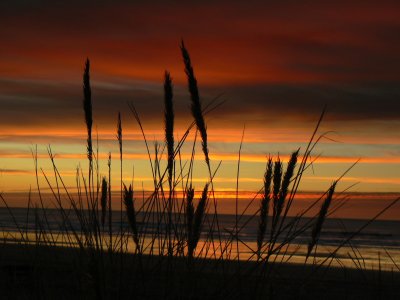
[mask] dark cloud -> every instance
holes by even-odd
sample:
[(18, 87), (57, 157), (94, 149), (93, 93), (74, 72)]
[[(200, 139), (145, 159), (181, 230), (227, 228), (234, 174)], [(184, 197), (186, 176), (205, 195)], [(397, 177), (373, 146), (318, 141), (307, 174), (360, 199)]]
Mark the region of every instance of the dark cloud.
[[(400, 101), (400, 87), (396, 84), (388, 84), (335, 86), (319, 85), (268, 85), (208, 87), (199, 87), (205, 105), (221, 93), (226, 103), (208, 116), (218, 122), (225, 122), (242, 126), (243, 122), (250, 121), (261, 124), (267, 121), (314, 121), (326, 104), (328, 111), (327, 119), (339, 121), (392, 120), (399, 121)], [(3, 79), (0, 83), (0, 99), (2, 106), (0, 113), (0, 122), (3, 129), (8, 126), (29, 129), (30, 127), (74, 129), (84, 127), (82, 105), (82, 88), (80, 83), (53, 84), (48, 82), (7, 81)], [(94, 116), (100, 129), (114, 129), (118, 111), (122, 111), (126, 124), (135, 124), (127, 104), (132, 102), (139, 112), (144, 124), (153, 128), (162, 128), (163, 108), (163, 92), (161, 82), (157, 84), (142, 82), (96, 82), (92, 83)], [(190, 103), (189, 96), (185, 86), (175, 85), (175, 105), (177, 122), (182, 125), (187, 124), (191, 119), (189, 107)]]
[(224, 110), (227, 113), (246, 114), (250, 117), (264, 115), (266, 119), (278, 119), (285, 116), (290, 116), (305, 120), (314, 120), (322, 110), (326, 104), (329, 113), (328, 118), (335, 120), (400, 120), (399, 114), (397, 113), (400, 109), (400, 87), (396, 84), (374, 84), (354, 86), (354, 85), (329, 86), (319, 85), (280, 85), (233, 87), (226, 87), (228, 101)]
[(49, 127), (76, 128), (83, 125), (81, 78), (84, 60), (88, 55), (92, 61), (94, 114), (98, 124), (114, 128), (117, 112), (122, 111), (127, 120), (131, 120), (127, 103), (134, 102), (145, 123), (162, 125), (162, 75), (165, 69), (171, 70), (174, 80), (177, 117), (184, 124), (190, 119), (189, 102), (178, 44), (183, 36), (187, 42), (201, 87), (201, 94), (205, 103), (222, 92), (227, 103), (209, 117), (233, 124), (248, 120), (262, 122), (286, 118), (307, 121), (316, 119), (324, 105), (328, 105), (328, 118), (335, 120), (398, 120), (400, 88), (400, 61), (398, 55), (400, 48), (400, 4), (395, 2), (355, 1), (316, 2), (312, 1), (285, 1), (285, 5), (270, 1), (210, 1), (179, 3), (172, 1), (9, 1), (0, 3), (0, 36), (2, 43), (0, 50), (0, 126), (7, 127)]

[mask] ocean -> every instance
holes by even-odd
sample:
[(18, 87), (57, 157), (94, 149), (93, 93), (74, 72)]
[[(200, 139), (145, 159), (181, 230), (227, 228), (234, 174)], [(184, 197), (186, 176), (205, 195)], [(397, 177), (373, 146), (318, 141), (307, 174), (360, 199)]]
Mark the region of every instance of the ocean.
[[(325, 220), (318, 242), (315, 254), (306, 262), (315, 264), (322, 263), (338, 267), (377, 269), (400, 271), (400, 220), (376, 220), (359, 232), (359, 229), (366, 225), (369, 219), (357, 219), (330, 217)], [(246, 214), (238, 217), (238, 238), (234, 238), (236, 231), (236, 216), (232, 214), (218, 214), (218, 230), (214, 227), (213, 233), (215, 248), (206, 250), (207, 246), (207, 237), (210, 233), (210, 224), (214, 221), (211, 213), (206, 219), (196, 253), (203, 257), (218, 258), (222, 253), (227, 259), (256, 260), (257, 236), (259, 220), (257, 215)], [(18, 242), (23, 235), (32, 242), (38, 239), (62, 246), (74, 246), (70, 235), (66, 234), (64, 221), (58, 209), (47, 208), (45, 213), (40, 209), (14, 208), (0, 207), (0, 229), (4, 242)], [(285, 245), (279, 255), (272, 255), (270, 260), (281, 262), (298, 263), (304, 263), (306, 259), (307, 247), (310, 242), (312, 229), (316, 218), (304, 217), (297, 224), (298, 233), (292, 235), (288, 229), (283, 229), (276, 241), (276, 245)], [(167, 241), (164, 235), (166, 224), (156, 222), (157, 216), (153, 215), (148, 221), (143, 221), (143, 214), (139, 213), (137, 217), (139, 234), (142, 238), (143, 245), (152, 245), (152, 253), (161, 253), (162, 241)], [(82, 235), (80, 222), (74, 212), (67, 210), (69, 226)], [(112, 228), (114, 239), (120, 232), (120, 211), (113, 211)], [(173, 217), (175, 230), (181, 234), (184, 232), (183, 216), (174, 213)], [(127, 238), (127, 251), (133, 251), (134, 247), (132, 239)], [(124, 219), (123, 226), (123, 231), (129, 234), (129, 223)], [(290, 224), (295, 220), (293, 216), (289, 216), (283, 226)], [(267, 226), (266, 240), (270, 237), (271, 221)], [(108, 224), (106, 226), (103, 239), (107, 239)], [(156, 235), (161, 242), (153, 242)], [(290, 243), (286, 244), (286, 239), (291, 236)], [(306, 224), (305, 230), (299, 230)]]

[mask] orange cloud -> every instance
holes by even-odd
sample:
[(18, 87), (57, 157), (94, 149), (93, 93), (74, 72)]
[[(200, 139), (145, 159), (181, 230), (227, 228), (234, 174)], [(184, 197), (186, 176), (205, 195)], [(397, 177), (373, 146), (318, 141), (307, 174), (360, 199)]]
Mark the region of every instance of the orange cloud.
[[(311, 6), (298, 3), (272, 5), (263, 1), (257, 1), (253, 4), (224, 2), (213, 3), (211, 7), (209, 3), (189, 3), (177, 6), (159, 2), (150, 4), (119, 2), (92, 6), (79, 4), (79, 14), (77, 14), (77, 2), (71, 1), (60, 8), (48, 3), (39, 10), (16, 9), (11, 2), (5, 6), (1, 15), (3, 26), (9, 32), (1, 34), (7, 38), (0, 51), (2, 59), (2, 75), (19, 77), (23, 76), (76, 78), (72, 74), (81, 72), (83, 60), (89, 55), (94, 61), (94, 71), (100, 76), (116, 76), (159, 81), (165, 68), (170, 69), (178, 82), (185, 82), (177, 44), (181, 37), (186, 37), (195, 62), (200, 83), (207, 84), (285, 82), (292, 83), (399, 79), (395, 62), (391, 68), (385, 59), (397, 54), (397, 40), (384, 38), (395, 34), (399, 25), (399, 3), (384, 1), (378, 5), (374, 2), (364, 2), (362, 6), (351, 2), (328, 4), (316, 3)], [(110, 16), (119, 15), (118, 21)], [(367, 54), (373, 59), (365, 60)]]

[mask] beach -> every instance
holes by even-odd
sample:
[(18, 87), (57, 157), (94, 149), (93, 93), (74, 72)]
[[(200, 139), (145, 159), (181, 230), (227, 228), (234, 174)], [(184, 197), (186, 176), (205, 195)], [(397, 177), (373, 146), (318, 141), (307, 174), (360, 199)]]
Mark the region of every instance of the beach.
[(126, 299), (219, 299), (226, 297), (233, 299), (266, 298), (271, 299), (398, 299), (400, 292), (398, 285), (400, 281), (400, 273), (376, 270), (361, 270), (344, 268), (324, 267), (317, 268), (311, 265), (287, 264), (258, 264), (254, 262), (247, 262), (204, 260), (196, 260), (190, 267), (185, 258), (150, 256), (141, 256), (130, 254), (108, 254), (69, 248), (32, 245), (2, 244), (0, 248), (0, 280), (4, 299), (100, 299), (114, 299), (118, 297)]

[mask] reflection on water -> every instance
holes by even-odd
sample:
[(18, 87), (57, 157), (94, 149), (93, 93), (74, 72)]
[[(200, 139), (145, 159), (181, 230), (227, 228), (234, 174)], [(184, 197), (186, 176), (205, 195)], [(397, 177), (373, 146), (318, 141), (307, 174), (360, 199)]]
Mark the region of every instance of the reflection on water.
[[(339, 249), (336, 248), (365, 224), (366, 220), (338, 219), (327, 219), (324, 224), (315, 256), (308, 259), (307, 263), (325, 264), (338, 267), (343, 266), (354, 268), (378, 269), (380, 267), (387, 270), (397, 270), (393, 262), (400, 262), (400, 221), (379, 221), (374, 222)], [(83, 232), (77, 217), (73, 212), (69, 212), (67, 221), (62, 220), (58, 211), (50, 209), (46, 210), (46, 218), (30, 213), (27, 217), (27, 210), (22, 208), (13, 209), (13, 218), (5, 208), (0, 208), (1, 237), (4, 241), (11, 242), (23, 239), (32, 243), (40, 242), (52, 245), (65, 246), (78, 246), (77, 240), (85, 241)], [(212, 242), (205, 237), (209, 234), (209, 221), (205, 223), (201, 239), (196, 250), (196, 255), (202, 257), (232, 259), (249, 260), (257, 260), (256, 249), (258, 219), (243, 215), (239, 223), (238, 242), (233, 236), (235, 229), (235, 215), (219, 215), (220, 232), (214, 231)], [(157, 255), (165, 253), (167, 238), (165, 234), (165, 224), (156, 222), (153, 218), (143, 223), (143, 215), (138, 213), (138, 224), (144, 253)], [(285, 243), (278, 255), (273, 254), (269, 257), (269, 261), (300, 263), (304, 263), (307, 250), (307, 245), (310, 240), (311, 228), (298, 233), (294, 239), (287, 245)], [(113, 239), (112, 243), (117, 250), (120, 246), (120, 223), (119, 214), (115, 214), (113, 221)], [(124, 222), (124, 249), (131, 252), (135, 252), (135, 246), (129, 235), (129, 229)], [(175, 215), (175, 220), (180, 220), (173, 226), (176, 233), (184, 241), (184, 228), (183, 218)], [(106, 227), (103, 233), (95, 242), (107, 249), (110, 242)], [(275, 247), (279, 246), (291, 233), (287, 230), (283, 230), (276, 242)], [(308, 223), (312, 224), (312, 219), (304, 218), (298, 225), (298, 229)], [(185, 254), (185, 245), (177, 243), (177, 237), (174, 244), (182, 248), (181, 254)], [(288, 222), (294, 219), (288, 218)]]

